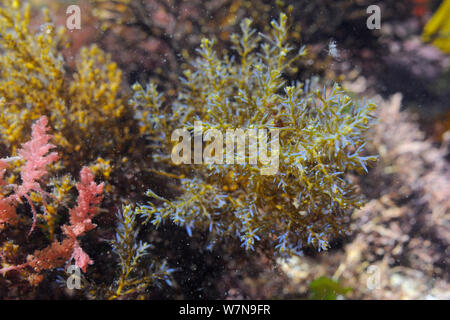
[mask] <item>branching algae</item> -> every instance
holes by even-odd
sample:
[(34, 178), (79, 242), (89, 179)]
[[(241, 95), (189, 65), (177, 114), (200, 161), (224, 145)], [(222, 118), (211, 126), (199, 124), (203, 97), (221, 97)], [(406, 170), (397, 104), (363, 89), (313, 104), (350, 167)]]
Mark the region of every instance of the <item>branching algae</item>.
[(170, 275), (174, 270), (167, 267), (165, 262), (158, 264), (152, 259), (149, 266), (144, 264), (149, 262), (149, 250), (151, 246), (149, 243), (138, 240), (139, 226), (138, 220), (139, 214), (130, 205), (126, 205), (117, 214), (117, 218), (116, 237), (111, 243), (113, 251), (119, 258), (119, 275), (112, 285), (101, 295), (111, 300), (116, 299), (120, 299), (132, 294), (144, 297), (145, 290), (152, 286), (159, 285), (159, 282), (164, 281), (168, 284), (171, 285)]
[[(113, 152), (130, 152), (131, 141), (139, 139), (130, 132), (134, 126), (132, 111), (127, 105), (121, 82), (122, 73), (108, 55), (96, 46), (83, 49), (72, 73), (69, 59), (64, 57), (63, 50), (68, 47), (63, 28), (56, 28), (50, 19), (48, 11), (44, 11), (43, 23), (37, 31), (32, 30), (30, 5), (13, 0), (1, 2), (0, 9), (0, 101), (0, 131), (1, 145), (13, 152), (26, 140), (32, 123), (43, 115), (47, 116), (50, 125), (56, 130), (54, 139), (56, 144), (63, 148), (63, 164), (74, 172), (78, 170), (78, 163), (109, 161), (114, 156)], [(99, 170), (109, 176), (108, 168)]]
[[(345, 233), (345, 225), (352, 210), (361, 206), (362, 202), (348, 176), (350, 172), (364, 173), (376, 156), (364, 156), (364, 135), (369, 127), (375, 105), (350, 98), (338, 85), (319, 87), (317, 80), (288, 84), (283, 75), (295, 60), (305, 54), (304, 46), (298, 52), (288, 43), (287, 16), (281, 13), (279, 21), (272, 21), (272, 31), (269, 35), (259, 34), (251, 28), (252, 20), (246, 19), (241, 23), (242, 35), (231, 35), (234, 55), (221, 55), (214, 50), (214, 40), (203, 39), (198, 50), (199, 56), (188, 70), (184, 70), (183, 89), (173, 104), (171, 117), (164, 114), (161, 97), (152, 83), (145, 90), (139, 83), (133, 87), (135, 94), (132, 102), (139, 112), (142, 130), (154, 137), (153, 153), (162, 163), (169, 162), (174, 143), (170, 143), (170, 132), (177, 128), (187, 128), (194, 141), (194, 121), (202, 121), (203, 130), (216, 129), (224, 132), (228, 129), (279, 129), (279, 169), (275, 175), (261, 175), (261, 163), (179, 165), (177, 174), (160, 171), (163, 175), (179, 178), (182, 194), (171, 201), (151, 191), (147, 194), (155, 200), (139, 208), (148, 221), (157, 226), (168, 220), (187, 229), (190, 234), (193, 229), (208, 230), (213, 244), (216, 239), (228, 236), (238, 236), (244, 248), (253, 250), (258, 240), (282, 255), (297, 254), (304, 246), (312, 246), (319, 250), (327, 250), (331, 239)], [(173, 166), (165, 171), (174, 171)]]

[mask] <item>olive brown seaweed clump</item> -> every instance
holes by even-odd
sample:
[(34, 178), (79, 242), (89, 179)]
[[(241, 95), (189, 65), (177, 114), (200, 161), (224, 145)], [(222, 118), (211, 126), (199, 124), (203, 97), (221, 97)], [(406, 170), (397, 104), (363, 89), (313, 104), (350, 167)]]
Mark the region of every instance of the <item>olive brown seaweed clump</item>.
[(44, 115), (48, 118), (49, 124), (56, 130), (54, 138), (55, 143), (63, 149), (62, 158), (63, 165), (74, 173), (79, 170), (78, 164), (87, 162), (96, 163), (106, 180), (112, 170), (107, 165), (114, 166), (114, 153), (125, 153), (130, 152), (131, 141), (137, 140), (132, 138), (133, 117), (124, 97), (121, 84), (121, 72), (109, 56), (96, 46), (82, 49), (73, 70), (71, 70), (71, 57), (65, 57), (63, 53), (67, 46), (64, 28), (57, 28), (52, 22), (46, 10), (43, 15), (43, 23), (36, 31), (31, 22), (31, 8), (29, 4), (23, 4), (15, 0), (7, 0), (0, 3), (0, 131), (1, 147), (13, 152), (26, 140), (32, 123)]
[(173, 104), (171, 119), (162, 113), (161, 95), (156, 92), (155, 85), (151, 84), (145, 89), (137, 83), (134, 87), (135, 93), (133, 103), (140, 111), (142, 129), (154, 138), (154, 155), (163, 163), (169, 163), (173, 146), (170, 142), (170, 132), (176, 128), (186, 128), (194, 138), (194, 121), (201, 121), (203, 130), (216, 129), (225, 133), (227, 129), (279, 129), (279, 154), (274, 154), (279, 160), (278, 172), (273, 175), (261, 174), (262, 164), (212, 164), (182, 165), (169, 171), (179, 170), (178, 174), (163, 172), (159, 173), (181, 179), (179, 196), (172, 200), (165, 199), (151, 191), (147, 193), (157, 201), (139, 208), (156, 227), (166, 220), (185, 227), (189, 234), (193, 229), (208, 230), (211, 241), (229, 236), (238, 236), (246, 249), (254, 249), (257, 239), (282, 255), (297, 253), (305, 246), (312, 246), (320, 250), (327, 250), (332, 239), (345, 233), (346, 222), (352, 210), (361, 206), (362, 202), (348, 176), (349, 172), (367, 172), (367, 164), (377, 157), (364, 155), (364, 135), (369, 127), (375, 104), (356, 101), (344, 93), (338, 85), (319, 87), (317, 80), (288, 84), (283, 77), (293, 62), (304, 54), (304, 47), (297, 51), (288, 43), (287, 16), (281, 13), (279, 21), (273, 21), (271, 35), (258, 34), (252, 28), (250, 18), (241, 23), (242, 34), (231, 36), (234, 56), (221, 55), (214, 50), (214, 41), (206, 39), (202, 40), (197, 59), (192, 63), (192, 68), (184, 71), (183, 90)]

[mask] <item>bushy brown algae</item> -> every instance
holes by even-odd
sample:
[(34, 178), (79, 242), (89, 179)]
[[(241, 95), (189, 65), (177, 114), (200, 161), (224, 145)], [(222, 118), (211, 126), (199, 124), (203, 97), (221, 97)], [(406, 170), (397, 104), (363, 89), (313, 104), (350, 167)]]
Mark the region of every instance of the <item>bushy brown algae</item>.
[(182, 195), (172, 200), (166, 200), (149, 190), (148, 195), (156, 199), (158, 204), (152, 202), (139, 208), (156, 227), (168, 219), (178, 225), (185, 226), (189, 234), (194, 229), (209, 230), (211, 241), (228, 236), (238, 236), (246, 249), (254, 249), (255, 241), (261, 239), (282, 255), (298, 253), (303, 246), (314, 246), (320, 251), (328, 248), (330, 240), (345, 233), (345, 221), (353, 209), (361, 206), (362, 201), (345, 175), (353, 171), (362, 173), (367, 171), (367, 164), (377, 157), (364, 155), (364, 135), (370, 124), (374, 104), (354, 100), (344, 93), (338, 85), (319, 87), (317, 80), (300, 83), (287, 84), (282, 75), (304, 52), (303, 48), (297, 51), (287, 42), (287, 16), (281, 13), (279, 21), (273, 21), (271, 35), (258, 34), (251, 27), (252, 20), (246, 18), (241, 24), (242, 33), (231, 37), (235, 56), (220, 56), (214, 49), (214, 41), (203, 38), (196, 61), (184, 72), (183, 89), (172, 107), (172, 116), (161, 116), (161, 97), (152, 83), (145, 89), (139, 84), (135, 85), (134, 104), (142, 111), (141, 126), (155, 137), (155, 156), (170, 163), (171, 146), (168, 133), (178, 127), (188, 128), (193, 136), (194, 120), (202, 121), (203, 130), (214, 128), (224, 132), (228, 129), (280, 129), (279, 173), (272, 175), (260, 174), (261, 164), (180, 165), (178, 177), (181, 181)]

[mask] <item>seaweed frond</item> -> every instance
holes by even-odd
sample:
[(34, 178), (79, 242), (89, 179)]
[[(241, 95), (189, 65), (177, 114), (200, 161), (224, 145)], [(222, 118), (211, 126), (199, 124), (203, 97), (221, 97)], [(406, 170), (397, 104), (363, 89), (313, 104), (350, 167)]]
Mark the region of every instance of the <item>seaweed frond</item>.
[(113, 251), (119, 258), (119, 277), (109, 289), (106, 295), (109, 300), (122, 299), (130, 295), (142, 295), (147, 288), (158, 285), (162, 280), (171, 285), (170, 276), (174, 269), (168, 268), (165, 262), (159, 264), (152, 260), (148, 266), (144, 263), (149, 261), (149, 254), (150, 244), (138, 239), (139, 231), (139, 218), (140, 214), (129, 205), (125, 205), (117, 214), (117, 222), (115, 238), (111, 243)]
[[(331, 239), (344, 235), (349, 214), (364, 203), (349, 178), (350, 173), (365, 173), (369, 164), (378, 157), (365, 155), (365, 134), (373, 117), (374, 103), (357, 101), (345, 93), (337, 84), (320, 86), (318, 79), (288, 84), (284, 76), (294, 62), (305, 54), (304, 49), (295, 50), (288, 40), (287, 15), (281, 14), (280, 19), (271, 23), (271, 34), (261, 34), (252, 29), (252, 19), (245, 19), (241, 24), (241, 34), (231, 36), (235, 55), (221, 55), (215, 51), (215, 41), (203, 39), (192, 67), (184, 71), (183, 89), (172, 106), (174, 116), (171, 121), (156, 119), (152, 116), (142, 118), (143, 128), (155, 128), (155, 122), (162, 133), (171, 128), (183, 128), (189, 131), (191, 142), (197, 134), (203, 136), (202, 163), (166, 167), (170, 170), (177, 169), (182, 182), (178, 187), (182, 195), (172, 200), (166, 200), (152, 192), (148, 193), (155, 201), (140, 208), (151, 222), (157, 226), (168, 220), (185, 227), (190, 234), (193, 229), (208, 230), (212, 240), (229, 236), (240, 237), (243, 247), (252, 251), (258, 239), (280, 255), (297, 254), (303, 246), (313, 246), (319, 250), (327, 250)], [(253, 130), (279, 130), (279, 152), (272, 148), (271, 156), (277, 160), (275, 174), (263, 174), (266, 165), (260, 161), (255, 163), (246, 159), (233, 164), (208, 162), (204, 152), (215, 142), (205, 138), (209, 129), (217, 129), (225, 135), (228, 129), (250, 141), (249, 132)], [(154, 109), (154, 89), (145, 91), (136, 84), (137, 105), (151, 115)], [(154, 152), (156, 157), (167, 158), (178, 141), (170, 142), (166, 134)], [(231, 155), (238, 159), (241, 153), (233, 148)], [(200, 131), (195, 131), (195, 121), (201, 122)]]

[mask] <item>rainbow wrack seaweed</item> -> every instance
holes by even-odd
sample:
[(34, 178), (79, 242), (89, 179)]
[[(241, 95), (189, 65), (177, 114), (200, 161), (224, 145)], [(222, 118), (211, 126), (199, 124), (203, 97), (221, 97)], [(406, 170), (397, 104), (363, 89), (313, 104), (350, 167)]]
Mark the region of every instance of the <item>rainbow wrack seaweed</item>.
[[(132, 102), (140, 112), (141, 127), (149, 134), (155, 136), (153, 148), (155, 157), (169, 163), (172, 146), (169, 133), (176, 128), (186, 128), (194, 141), (194, 121), (202, 121), (203, 130), (216, 129), (224, 132), (228, 129), (279, 129), (279, 167), (276, 175), (262, 175), (260, 169), (262, 164), (204, 164), (172, 166), (160, 174), (177, 178), (180, 195), (171, 201), (150, 190), (147, 194), (156, 201), (138, 208), (156, 227), (168, 220), (187, 229), (189, 234), (195, 229), (208, 231), (211, 243), (229, 236), (239, 237), (244, 248), (252, 251), (258, 241), (281, 255), (298, 254), (304, 246), (312, 246), (319, 250), (327, 250), (331, 239), (344, 234), (349, 214), (363, 204), (348, 176), (350, 172), (365, 173), (369, 163), (377, 158), (364, 154), (365, 136), (373, 116), (374, 104), (354, 100), (337, 85), (320, 87), (316, 78), (306, 82), (288, 83), (283, 76), (294, 61), (306, 53), (304, 46), (297, 51), (288, 43), (287, 16), (281, 13), (279, 21), (272, 21), (272, 31), (269, 35), (259, 34), (251, 28), (252, 20), (246, 18), (241, 24), (242, 33), (231, 35), (233, 54), (222, 56), (214, 50), (215, 41), (203, 39), (196, 59), (189, 70), (184, 70), (183, 89), (173, 104), (171, 117), (161, 117), (162, 98), (152, 83), (145, 89), (139, 84), (134, 85), (135, 94)], [(208, 143), (202, 142), (207, 149)]]

